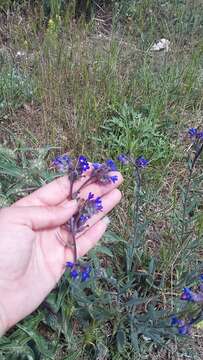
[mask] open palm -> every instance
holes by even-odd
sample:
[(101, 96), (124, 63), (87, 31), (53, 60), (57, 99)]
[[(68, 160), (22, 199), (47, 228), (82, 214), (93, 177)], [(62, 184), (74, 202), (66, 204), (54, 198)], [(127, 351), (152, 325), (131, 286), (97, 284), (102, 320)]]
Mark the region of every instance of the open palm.
[[(65, 262), (73, 260), (72, 250), (64, 245), (68, 240), (70, 236), (61, 226), (77, 211), (77, 203), (69, 199), (70, 188), (70, 184), (67, 177), (61, 177), (49, 184), (44, 186), (30, 195), (18, 201), (10, 207), (0, 210), (0, 232), (1, 236), (0, 249), (0, 333), (2, 333), (36, 309), (48, 294), (56, 285), (65, 270)], [(97, 184), (86, 185), (81, 191), (80, 198), (87, 198), (88, 193), (91, 192), (98, 196), (102, 196), (103, 210), (88, 221), (89, 229), (77, 236), (77, 248), (78, 256), (82, 256), (97, 243), (105, 231), (107, 226), (107, 222), (104, 217), (120, 200), (121, 196), (120, 191), (116, 188), (122, 181), (121, 175), (117, 173), (118, 177), (116, 184), (101, 185)], [(89, 175), (87, 172), (86, 176), (81, 179), (75, 184), (74, 192), (86, 181)]]

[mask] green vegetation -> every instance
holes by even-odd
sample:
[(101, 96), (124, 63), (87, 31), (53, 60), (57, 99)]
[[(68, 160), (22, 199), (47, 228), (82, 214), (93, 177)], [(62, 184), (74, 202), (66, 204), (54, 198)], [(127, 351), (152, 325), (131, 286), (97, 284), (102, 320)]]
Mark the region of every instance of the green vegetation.
[[(97, 2), (98, 6), (86, 3), (91, 15), (87, 20), (85, 11), (77, 17), (77, 1), (56, 1), (34, 2), (24, 1), (0, 1), (0, 140), (0, 206), (5, 206), (54, 178), (56, 174), (50, 170), (50, 161), (56, 153), (68, 152), (72, 155), (85, 154), (92, 161), (101, 161), (108, 157), (114, 158), (121, 153), (130, 153), (135, 156), (143, 155), (150, 160), (150, 165), (142, 174), (142, 187), (135, 199), (133, 172), (129, 167), (122, 169), (125, 178), (122, 202), (113, 213), (111, 227), (100, 245), (90, 252), (88, 257), (94, 268), (94, 275), (86, 290), (85, 285), (69, 284), (68, 276), (64, 276), (59, 285), (36, 312), (20, 323), (0, 340), (0, 359), (74, 360), (169, 359), (202, 359), (203, 348), (196, 344), (194, 337), (179, 339), (169, 325), (169, 316), (173, 310), (179, 311), (178, 297), (183, 286), (193, 286), (194, 276), (202, 271), (203, 220), (202, 215), (202, 157), (198, 160), (187, 197), (188, 177), (187, 162), (190, 144), (186, 133), (189, 127), (202, 127), (203, 44), (202, 40), (203, 10), (202, 1), (155, 0)], [(161, 37), (170, 40), (169, 51), (151, 51), (152, 44)], [(139, 200), (139, 210), (132, 254), (132, 226), (134, 218), (133, 203)]]

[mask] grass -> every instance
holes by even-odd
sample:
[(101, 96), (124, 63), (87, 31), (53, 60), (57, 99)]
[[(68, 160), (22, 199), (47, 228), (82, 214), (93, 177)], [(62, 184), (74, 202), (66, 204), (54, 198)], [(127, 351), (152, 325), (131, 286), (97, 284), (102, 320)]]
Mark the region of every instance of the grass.
[[(201, 2), (183, 1), (149, 1), (121, 2), (118, 9), (100, 11), (93, 21), (87, 24), (81, 18), (77, 23), (73, 20), (71, 7), (53, 23), (43, 21), (43, 10), (38, 6), (34, 10), (24, 9), (23, 15), (18, 10), (1, 13), (1, 26), (3, 49), (0, 56), (3, 66), (0, 76), (0, 104), (1, 138), (4, 145), (0, 148), (1, 206), (7, 205), (28, 192), (53, 178), (54, 174), (47, 170), (47, 165), (54, 152), (68, 152), (72, 155), (83, 153), (94, 161), (116, 156), (121, 152), (130, 152), (136, 156), (143, 154), (150, 159), (150, 167), (143, 173), (138, 230), (139, 235), (131, 274), (126, 272), (133, 214), (133, 184), (132, 169), (122, 169), (126, 180), (123, 186), (124, 197), (121, 204), (114, 212), (111, 230), (103, 240), (102, 245), (88, 254), (96, 272), (102, 273), (97, 283), (91, 282), (91, 300), (84, 289), (69, 285), (68, 279), (64, 277), (57, 291), (52, 292), (47, 301), (51, 310), (41, 307), (0, 341), (1, 359), (52, 359), (56, 360), (87, 359), (180, 359), (184, 356), (194, 359), (202, 359), (202, 347), (195, 344), (198, 334), (189, 340), (166, 341), (166, 324), (162, 324), (157, 310), (169, 311), (172, 306), (179, 306), (176, 299), (185, 284), (192, 284), (194, 274), (201, 268), (202, 224), (201, 169), (199, 165), (193, 180), (191, 206), (197, 210), (189, 225), (190, 241), (179, 242), (183, 217), (181, 202), (188, 176), (185, 163), (189, 143), (185, 135), (188, 127), (201, 126), (202, 98), (202, 18), (203, 10)], [(149, 50), (155, 40), (164, 37), (170, 40), (170, 52), (153, 53)], [(129, 326), (127, 313), (133, 314), (136, 322)], [(58, 149), (47, 151), (47, 144)], [(127, 304), (132, 297), (134, 302), (132, 307)], [(106, 20), (112, 16), (112, 24)], [(18, 50), (23, 54), (16, 58)], [(146, 337), (155, 340), (147, 342)]]

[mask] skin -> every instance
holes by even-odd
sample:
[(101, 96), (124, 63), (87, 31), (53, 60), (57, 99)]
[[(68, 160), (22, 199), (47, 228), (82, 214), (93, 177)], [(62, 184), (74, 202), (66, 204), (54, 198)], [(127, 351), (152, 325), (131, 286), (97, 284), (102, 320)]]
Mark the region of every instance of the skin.
[[(4, 334), (7, 330), (32, 312), (40, 305), (51, 290), (55, 287), (65, 270), (65, 265), (66, 261), (73, 261), (73, 254), (71, 249), (64, 246), (70, 238), (70, 234), (61, 227), (77, 210), (78, 202), (69, 199), (70, 188), (70, 184), (67, 177), (61, 177), (46, 185), (28, 196), (21, 199), (8, 208), (4, 208), (0, 210), (0, 323), (0, 335)], [(108, 223), (107, 219), (105, 215), (117, 205), (121, 198), (121, 193), (117, 188), (122, 182), (122, 176), (117, 172), (111, 175), (118, 175), (118, 181), (114, 184), (103, 185), (93, 184), (85, 186), (80, 193), (80, 198), (87, 198), (88, 193), (91, 192), (97, 196), (102, 196), (103, 211), (92, 217), (89, 221), (87, 230), (77, 236), (77, 247), (78, 257), (85, 255), (91, 248), (95, 246), (106, 230)], [(86, 181), (90, 174), (88, 173), (74, 185), (74, 192)]]

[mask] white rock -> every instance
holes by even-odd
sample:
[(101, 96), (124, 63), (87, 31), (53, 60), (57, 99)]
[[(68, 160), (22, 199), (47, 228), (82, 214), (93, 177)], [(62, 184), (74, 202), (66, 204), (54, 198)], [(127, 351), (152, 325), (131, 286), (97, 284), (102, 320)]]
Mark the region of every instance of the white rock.
[(17, 51), (16, 55), (16, 59), (18, 57), (25, 57), (26, 56), (26, 52), (22, 51)]
[(166, 39), (163, 38), (159, 40), (151, 47), (151, 51), (158, 51), (165, 50), (167, 53), (169, 50), (170, 41)]

